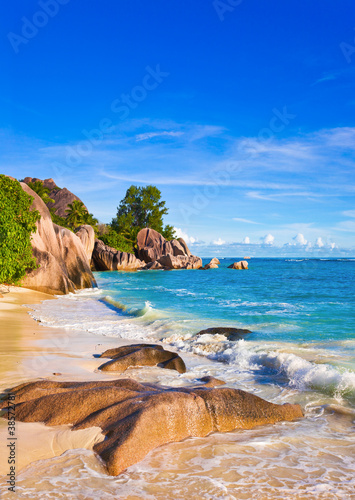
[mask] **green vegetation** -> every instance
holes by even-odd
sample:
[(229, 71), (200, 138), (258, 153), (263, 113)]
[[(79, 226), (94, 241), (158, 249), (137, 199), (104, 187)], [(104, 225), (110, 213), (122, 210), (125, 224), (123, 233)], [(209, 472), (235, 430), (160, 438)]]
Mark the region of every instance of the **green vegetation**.
[(75, 199), (71, 204), (68, 204), (68, 208), (65, 211), (67, 212), (67, 216), (65, 219), (66, 224), (70, 229), (74, 229), (79, 226), (85, 224), (91, 225), (95, 229), (96, 225), (98, 224), (98, 220), (94, 216), (88, 212), (83, 203)]
[(47, 189), (39, 179), (38, 181), (34, 182), (29, 182), (28, 185), (31, 189), (39, 195), (44, 202), (45, 204), (50, 203), (54, 203), (54, 200), (49, 196), (50, 190), (48, 187)]
[(31, 233), (36, 232), (36, 221), (40, 220), (40, 215), (38, 211), (30, 211), (33, 198), (22, 189), (18, 181), (11, 179), (4, 175), (0, 175), (0, 283), (14, 284), (18, 284), (25, 275), (27, 270), (35, 269), (37, 265), (32, 253), (31, 240)]
[(99, 235), (99, 239), (109, 246), (121, 252), (134, 253), (134, 248), (132, 242), (128, 240), (123, 236), (112, 229), (108, 229), (110, 230), (105, 234)]
[(119, 234), (131, 242), (132, 246), (135, 245), (138, 233), (141, 229), (149, 227), (159, 232), (168, 240), (174, 239), (174, 228), (169, 225), (163, 226), (163, 216), (167, 214), (168, 210), (165, 205), (165, 201), (161, 201), (161, 192), (157, 187), (153, 186), (139, 187), (132, 185), (127, 191), (117, 210), (117, 216), (112, 220), (111, 227)]

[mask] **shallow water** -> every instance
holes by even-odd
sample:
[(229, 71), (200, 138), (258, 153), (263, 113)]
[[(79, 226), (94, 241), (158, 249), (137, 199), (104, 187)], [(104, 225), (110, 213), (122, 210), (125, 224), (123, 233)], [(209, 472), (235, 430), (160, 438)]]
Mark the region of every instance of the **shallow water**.
[[(170, 372), (160, 380), (169, 385), (183, 385), (207, 374), (224, 379), (229, 386), (247, 390), (276, 403), (299, 402), (306, 411), (302, 421), (222, 434), (170, 444), (153, 451), (142, 461), (117, 478), (108, 477), (103, 467), (93, 453), (87, 450), (66, 452), (63, 456), (31, 464), (18, 475), (17, 490), (21, 498), (123, 498), (226, 498), (355, 498), (355, 440), (354, 436), (355, 400), (355, 261), (350, 259), (325, 260), (289, 259), (251, 259), (248, 272), (226, 269), (232, 261), (225, 259), (218, 270), (200, 271), (154, 271), (130, 273), (118, 272), (97, 273), (99, 290), (89, 290), (34, 306), (33, 315), (47, 325), (89, 331), (98, 336), (102, 335), (141, 341), (160, 341), (184, 352), (197, 354), (184, 376)], [(199, 330), (215, 326), (226, 326), (250, 329), (253, 333), (238, 342), (229, 342), (223, 335), (194, 337)]]

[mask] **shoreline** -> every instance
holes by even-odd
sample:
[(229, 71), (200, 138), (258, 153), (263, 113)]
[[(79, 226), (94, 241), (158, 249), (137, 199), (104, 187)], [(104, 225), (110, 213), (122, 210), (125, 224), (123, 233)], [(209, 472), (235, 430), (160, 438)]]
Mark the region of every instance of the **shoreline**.
[[(20, 287), (10, 286), (10, 292), (0, 299), (0, 319), (1, 323), (0, 350), (2, 359), (1, 370), (1, 392), (26, 382), (30, 382), (42, 379), (57, 381), (83, 381), (125, 379), (131, 378), (141, 382), (162, 383), (162, 368), (132, 368), (121, 374), (113, 372), (98, 372), (97, 368), (102, 364), (102, 359), (93, 357), (107, 349), (132, 344), (132, 340), (93, 334), (84, 330), (73, 330), (41, 324), (30, 315), (31, 308), (25, 306), (41, 303), (46, 300), (57, 300), (55, 296)], [(81, 448), (91, 450), (95, 444), (103, 439), (100, 428), (91, 427), (85, 430), (72, 432), (69, 426), (50, 427), (43, 424), (16, 422), (17, 446), (17, 473), (30, 464), (39, 460), (57, 457), (66, 451)], [(179, 381), (179, 374), (173, 370), (164, 370), (165, 383), (171, 382), (175, 385), (190, 385), (186, 377)], [(7, 442), (7, 421), (0, 418), (0, 443)], [(0, 476), (6, 475), (8, 471), (7, 455), (0, 453)], [(185, 355), (184, 359), (188, 358), (193, 365), (194, 355)]]

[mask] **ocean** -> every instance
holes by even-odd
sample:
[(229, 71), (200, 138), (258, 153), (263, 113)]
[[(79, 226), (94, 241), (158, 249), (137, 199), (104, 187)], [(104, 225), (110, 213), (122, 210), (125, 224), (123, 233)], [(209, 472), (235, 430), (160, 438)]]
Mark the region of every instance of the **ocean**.
[[(190, 439), (161, 447), (116, 478), (108, 476), (92, 451), (76, 450), (29, 466), (19, 474), (17, 488), (24, 498), (31, 498), (30, 479), (35, 473), (47, 494), (43, 498), (127, 499), (242, 498), (264, 499), (355, 498), (355, 259), (252, 258), (244, 271), (228, 269), (233, 259), (222, 259), (218, 269), (95, 273), (98, 287), (33, 306), (32, 315), (43, 324), (105, 336), (128, 340), (132, 343), (157, 342), (174, 347), (187, 362), (188, 373), (180, 375), (168, 370), (160, 370), (160, 382), (169, 385), (191, 384), (202, 376), (211, 375), (224, 380), (230, 386), (248, 391), (275, 403), (301, 403), (306, 417), (300, 421)], [(200, 330), (218, 326), (248, 329), (252, 332), (239, 341), (229, 341), (222, 335), (194, 336)]]

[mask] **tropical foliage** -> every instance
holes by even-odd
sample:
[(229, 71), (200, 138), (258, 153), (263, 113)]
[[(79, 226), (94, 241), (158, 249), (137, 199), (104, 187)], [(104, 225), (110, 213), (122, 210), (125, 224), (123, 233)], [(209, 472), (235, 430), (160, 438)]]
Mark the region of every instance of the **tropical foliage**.
[(161, 201), (161, 191), (156, 187), (151, 185), (144, 187), (139, 187), (132, 185), (127, 191), (117, 210), (117, 215), (112, 221), (111, 226), (114, 230), (135, 245), (138, 232), (143, 228), (148, 227), (154, 229), (163, 235), (166, 239), (170, 240), (174, 238), (174, 230), (172, 226), (168, 225), (164, 226), (163, 221), (163, 217), (169, 212), (165, 205), (165, 201)]
[(66, 219), (66, 225), (70, 228), (74, 229), (79, 226), (84, 224), (88, 224), (92, 226), (97, 226), (98, 221), (93, 215), (89, 213), (84, 205), (81, 201), (75, 200), (70, 204), (68, 204), (68, 208), (64, 211), (67, 213)]
[(54, 203), (54, 200), (49, 196), (50, 190), (50, 189), (45, 187), (42, 181), (38, 180), (37, 181), (28, 183), (28, 186), (41, 197), (45, 204), (52, 203)]
[(128, 240), (123, 236), (115, 231), (111, 229), (105, 234), (99, 235), (99, 239), (109, 246), (121, 252), (134, 253), (134, 248), (132, 242)]
[(36, 232), (36, 223), (40, 218), (39, 212), (30, 210), (33, 198), (22, 189), (18, 181), (11, 179), (4, 175), (0, 175), (0, 283), (14, 284), (18, 284), (25, 275), (27, 270), (31, 270), (38, 267), (32, 253), (31, 238), (31, 233)]

